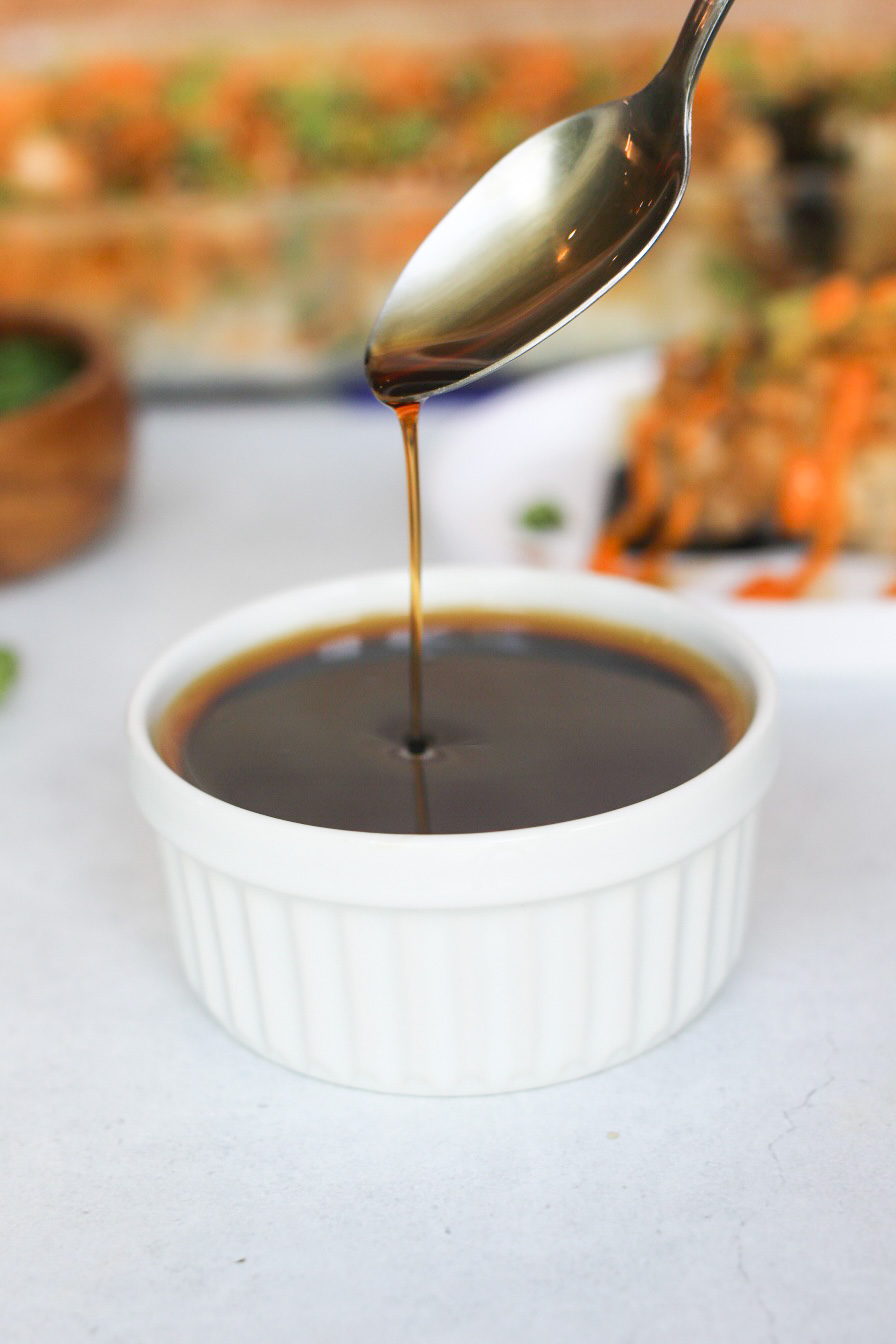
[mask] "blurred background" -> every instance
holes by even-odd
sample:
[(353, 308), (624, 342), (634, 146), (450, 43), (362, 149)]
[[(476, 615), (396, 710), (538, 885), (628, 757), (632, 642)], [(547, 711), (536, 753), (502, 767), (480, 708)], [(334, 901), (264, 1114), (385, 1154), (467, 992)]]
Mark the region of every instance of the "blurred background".
[[(0, 25), (0, 305), (48, 307), (111, 335), (137, 388), (148, 394), (187, 394), (212, 387), (278, 392), (357, 375), (366, 332), (395, 275), (418, 241), (478, 174), (525, 135), (568, 113), (637, 88), (656, 70), (687, 7), (657, 0), (621, 5), (604, 0), (454, 0), (393, 0), (388, 6), (349, 0), (258, 0), (239, 4), (194, 0), (4, 0)], [(861, 28), (844, 0), (741, 0), (718, 38), (697, 91), (693, 179), (678, 221), (647, 261), (610, 296), (538, 353), (547, 362), (723, 328), (770, 293), (843, 269), (868, 277), (896, 267), (896, 15), (883, 0), (863, 5)]]

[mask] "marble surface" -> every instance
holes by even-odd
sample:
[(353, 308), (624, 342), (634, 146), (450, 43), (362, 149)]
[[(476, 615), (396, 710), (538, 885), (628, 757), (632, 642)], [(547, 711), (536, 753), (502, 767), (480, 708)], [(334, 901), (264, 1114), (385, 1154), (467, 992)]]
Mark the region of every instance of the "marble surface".
[(727, 988), (698, 1022), (652, 1054), (600, 1076), (541, 1092), (463, 1101), (396, 1099), (335, 1088), (288, 1073), (235, 1045), (192, 999), (176, 963), (153, 845), (127, 794), (122, 721), (130, 686), (151, 655), (203, 617), (291, 582), (403, 561), (405, 543), (401, 461), (392, 423), (376, 408), (308, 405), (296, 408), (157, 411), (143, 416), (133, 492), (122, 524), (100, 545), (59, 570), (0, 589), (0, 635), (22, 653), (22, 680), (0, 712), (0, 998), (2, 1002), (2, 1338), (6, 1344), (194, 1344), (195, 1340), (389, 1344), (577, 1344), (588, 1339), (633, 1344), (890, 1344), (896, 1319), (896, 976), (896, 846), (892, 807), (896, 741), (896, 689), (891, 678), (784, 683), (786, 757), (765, 814), (746, 953)]

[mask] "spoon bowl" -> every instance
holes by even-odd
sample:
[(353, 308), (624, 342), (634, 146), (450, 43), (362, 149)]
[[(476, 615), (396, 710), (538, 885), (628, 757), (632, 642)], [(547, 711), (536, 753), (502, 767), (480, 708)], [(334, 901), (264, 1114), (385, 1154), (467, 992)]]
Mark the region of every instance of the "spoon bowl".
[(693, 90), (709, 45), (733, 0), (695, 0), (667, 63), (640, 93), (582, 112), (546, 128), (512, 150), (476, 183), (424, 240), (396, 282), (373, 328), (365, 358), (368, 381), (377, 397), (391, 405), (417, 401), (473, 380), (530, 349), (599, 298), (635, 265), (662, 233), (682, 199), (689, 173)]

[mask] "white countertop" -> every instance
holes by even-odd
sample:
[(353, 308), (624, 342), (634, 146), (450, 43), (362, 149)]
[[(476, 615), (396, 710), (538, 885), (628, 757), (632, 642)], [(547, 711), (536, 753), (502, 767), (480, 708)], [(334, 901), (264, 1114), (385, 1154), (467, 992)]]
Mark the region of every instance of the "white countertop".
[(0, 712), (0, 981), (3, 1069), (0, 1139), (9, 1158), (0, 1207), (3, 1344), (232, 1344), (241, 1343), (519, 1344), (891, 1344), (896, 1328), (896, 688), (892, 678), (784, 683), (786, 758), (765, 813), (746, 953), (727, 988), (694, 1025), (644, 1058), (584, 1081), (508, 1097), (446, 1101), (392, 1098), (339, 1089), (289, 1073), (236, 1045), (193, 1000), (177, 967), (153, 844), (127, 793), (122, 724), (127, 695), (143, 665), (177, 634), (234, 603), (306, 579), (404, 562), (403, 468), (393, 424), (378, 408), (309, 405), (297, 408), (157, 411), (144, 415), (132, 500), (118, 530), (90, 552), (54, 572), (0, 589), (0, 637), (22, 653), (22, 680)]

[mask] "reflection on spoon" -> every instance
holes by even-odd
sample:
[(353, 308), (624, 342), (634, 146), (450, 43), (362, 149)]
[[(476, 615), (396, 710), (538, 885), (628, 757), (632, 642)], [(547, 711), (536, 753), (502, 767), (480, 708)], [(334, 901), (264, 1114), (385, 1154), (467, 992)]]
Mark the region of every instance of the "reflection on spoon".
[(662, 233), (682, 199), (690, 167), (691, 115), (695, 82), (711, 42), (733, 0), (695, 0), (669, 59), (651, 82), (637, 94), (572, 116), (533, 136), (506, 155), (457, 203), (419, 247), (396, 282), (373, 328), (365, 358), (368, 381), (378, 398), (392, 405), (421, 399), (474, 379), (531, 348), (583, 310), (631, 269)]

